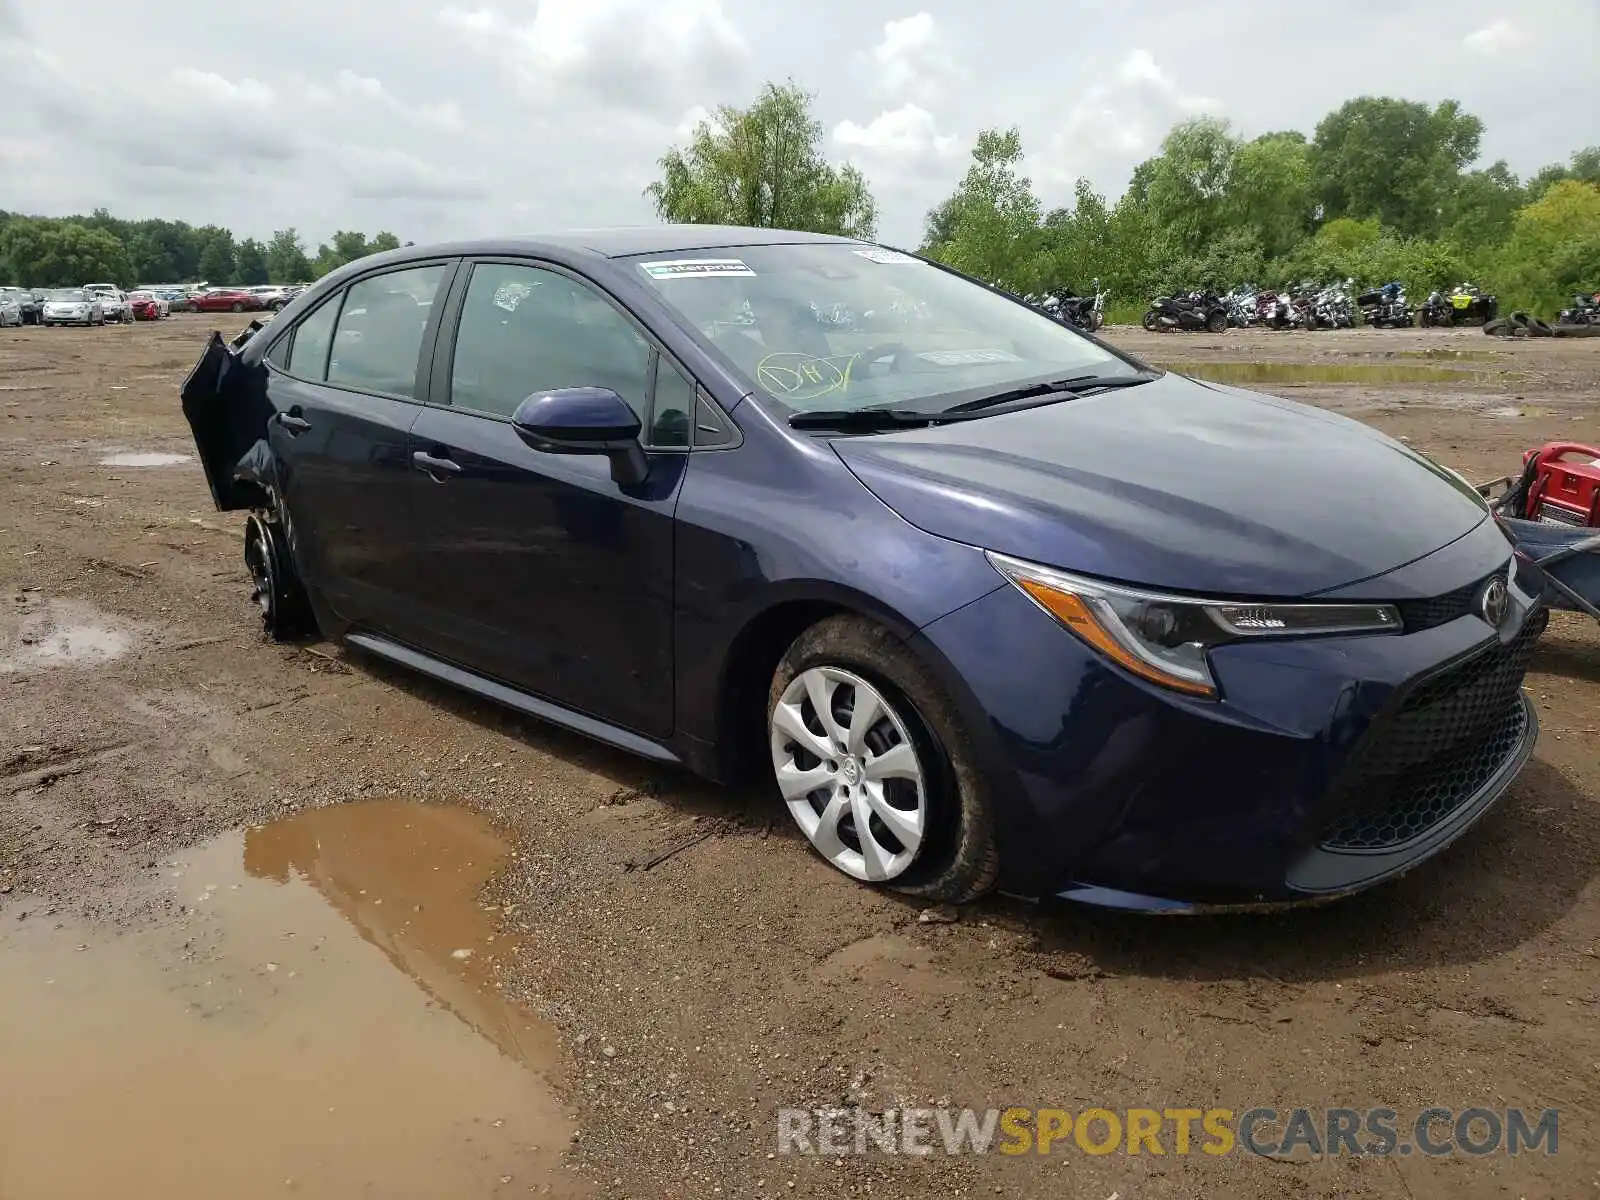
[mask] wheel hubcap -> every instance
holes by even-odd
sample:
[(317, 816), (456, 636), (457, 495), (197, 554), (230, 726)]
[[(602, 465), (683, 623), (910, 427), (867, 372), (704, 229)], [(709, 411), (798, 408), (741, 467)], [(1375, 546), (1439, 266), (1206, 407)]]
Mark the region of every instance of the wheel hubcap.
[(793, 817), (813, 846), (840, 870), (858, 879), (879, 882), (895, 879), (914, 862), (926, 832), (926, 798), (924, 770), (901, 717), (874, 686), (850, 672), (830, 667), (813, 667), (799, 674), (786, 688), (770, 717), (771, 753), (778, 787)]

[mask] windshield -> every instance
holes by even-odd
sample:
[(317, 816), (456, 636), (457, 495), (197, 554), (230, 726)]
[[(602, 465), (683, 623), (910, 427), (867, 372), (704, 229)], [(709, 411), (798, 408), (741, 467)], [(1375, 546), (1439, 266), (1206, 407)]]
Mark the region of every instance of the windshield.
[(48, 298), (57, 301), (71, 301), (84, 302), (89, 298), (84, 291), (75, 289), (58, 289), (48, 293)]
[(734, 247), (688, 253), (634, 256), (633, 266), (669, 307), (695, 326), (728, 365), (748, 382), (792, 412), (866, 408), (893, 405), (932, 409), (973, 394), (1068, 377), (1133, 374), (1137, 367), (1036, 311), (908, 255), (868, 245), (835, 243)]

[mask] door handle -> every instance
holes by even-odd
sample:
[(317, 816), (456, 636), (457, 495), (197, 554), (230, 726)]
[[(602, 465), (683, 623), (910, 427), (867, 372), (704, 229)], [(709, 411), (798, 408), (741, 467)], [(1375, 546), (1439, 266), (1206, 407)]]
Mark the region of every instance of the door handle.
[(459, 464), (447, 457), (438, 456), (426, 451), (415, 451), (412, 456), (414, 466), (438, 480), (438, 473), (452, 474), (459, 473), (461, 469)]
[(274, 418), (276, 422), (293, 436), (297, 436), (311, 428), (311, 424), (302, 417), (293, 413), (285, 413), (279, 412)]

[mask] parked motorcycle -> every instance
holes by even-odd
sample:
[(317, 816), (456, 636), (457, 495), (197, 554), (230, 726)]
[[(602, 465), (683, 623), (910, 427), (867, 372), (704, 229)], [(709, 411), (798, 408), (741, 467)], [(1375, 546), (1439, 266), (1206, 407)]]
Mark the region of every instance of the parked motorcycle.
[(1093, 290), (1090, 295), (1078, 296), (1067, 290), (1046, 297), (1046, 310), (1080, 329), (1090, 332), (1098, 331), (1104, 325), (1104, 301), (1109, 292), (1100, 288), (1100, 281), (1097, 277), (1093, 282)]
[(1354, 280), (1347, 280), (1343, 283), (1330, 284), (1318, 290), (1311, 298), (1308, 309), (1307, 328), (1354, 328), (1353, 312), (1348, 287)]
[(1470, 283), (1459, 284), (1447, 295), (1437, 290), (1431, 293), (1419, 314), (1420, 323), (1426, 326), (1450, 326), (1458, 324), (1484, 325), (1498, 314), (1497, 297), (1483, 294), (1477, 286)]
[(1557, 323), (1562, 324), (1583, 325), (1600, 325), (1600, 291), (1592, 294), (1578, 294), (1573, 297), (1573, 307), (1563, 310), (1558, 314)]
[(1203, 330), (1214, 333), (1224, 332), (1229, 326), (1228, 308), (1214, 291), (1206, 290), (1168, 297), (1158, 297), (1143, 317), (1143, 327), (1148, 331), (1188, 331)]
[(1413, 313), (1408, 301), (1403, 283), (1392, 281), (1362, 294), (1355, 299), (1365, 324), (1378, 328), (1391, 327), (1410, 327), (1413, 323)]
[(1295, 327), (1297, 323), (1297, 314), (1288, 295), (1273, 291), (1257, 292), (1254, 299), (1255, 309), (1255, 321), (1271, 329), (1279, 331)]
[(1253, 325), (1258, 319), (1257, 298), (1259, 294), (1258, 290), (1254, 285), (1244, 284), (1233, 288), (1224, 299), (1228, 312), (1229, 324), (1234, 327), (1244, 328)]

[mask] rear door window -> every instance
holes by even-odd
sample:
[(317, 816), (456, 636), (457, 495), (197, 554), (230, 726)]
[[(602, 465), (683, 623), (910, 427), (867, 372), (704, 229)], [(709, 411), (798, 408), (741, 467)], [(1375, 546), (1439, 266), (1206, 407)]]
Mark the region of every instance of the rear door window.
[(409, 398), (415, 398), (419, 355), (430, 315), (446, 270), (442, 263), (377, 275), (357, 282), (349, 287), (336, 329), (326, 377), (328, 382)]

